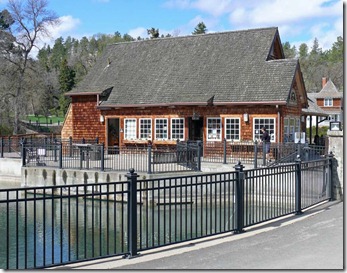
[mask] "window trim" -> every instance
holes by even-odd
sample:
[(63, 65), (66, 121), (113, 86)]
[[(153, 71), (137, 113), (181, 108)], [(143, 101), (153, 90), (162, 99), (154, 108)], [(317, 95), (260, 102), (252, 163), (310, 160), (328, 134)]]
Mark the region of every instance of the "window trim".
[[(241, 118), (239, 117), (235, 117), (229, 116), (224, 118), (224, 134), (226, 141), (232, 142), (230, 141), (236, 142), (240, 142), (241, 140)], [(232, 120), (230, 119), (237, 120), (238, 120), (238, 123), (239, 127), (238, 132), (239, 138), (237, 139), (227, 139), (227, 120)]]
[[(140, 118), (139, 121), (139, 138), (142, 140), (152, 140), (152, 130), (153, 132), (152, 127), (153, 127), (152, 124), (153, 123), (151, 118)], [(150, 133), (148, 135), (150, 136), (146, 138), (142, 138), (141, 135), (142, 134), (141, 129), (142, 129), (141, 126), (141, 121), (145, 121), (143, 120), (149, 120), (150, 122)]]
[[(207, 117), (206, 124), (206, 141), (221, 141), (222, 139), (223, 128), (222, 127), (222, 118), (220, 117)], [(219, 121), (220, 126), (219, 131), (220, 129), (220, 134), (219, 132), (220, 137), (215, 139), (210, 139), (209, 136), (209, 132), (208, 134), (209, 128), (209, 121), (213, 119), (219, 119), (220, 123)]]
[[(132, 140), (137, 139), (137, 119), (135, 118), (125, 118), (124, 121), (124, 139), (127, 140)], [(127, 121), (135, 121), (135, 136), (134, 138), (130, 138), (126, 135), (128, 135), (127, 130), (127, 129), (126, 125)]]
[(324, 99), (324, 107), (333, 107), (333, 98), (329, 97), (325, 98)]
[(182, 131), (183, 138), (179, 138), (180, 142), (181, 141), (185, 140), (185, 118), (177, 117), (179, 118), (171, 118), (170, 121), (171, 121), (170, 124), (170, 139), (173, 140), (177, 140), (177, 138), (174, 139), (172, 136), (173, 136), (173, 120), (182, 120), (183, 122), (183, 129), (182, 127), (183, 133)]
[[(265, 119), (266, 120), (270, 120), (270, 119), (274, 121), (273, 138), (272, 140), (272, 132), (271, 134), (268, 127), (267, 130), (268, 131), (271, 138), (270, 142), (273, 143), (277, 142), (276, 141), (276, 120), (278, 120), (274, 117), (253, 117), (253, 125), (252, 132), (253, 140), (255, 140), (256, 139), (255, 134), (255, 122), (256, 124), (255, 120)], [(260, 135), (262, 134), (260, 133), (259, 133)], [(259, 140), (260, 142), (260, 139)]]
[[(154, 132), (154, 139), (156, 140), (160, 140), (158, 141), (162, 140), (164, 141), (169, 139), (169, 129), (168, 131), (169, 123), (169, 119), (167, 118), (155, 118), (155, 122), (154, 125), (155, 123)], [(168, 137), (164, 138), (157, 138), (157, 121), (160, 120), (166, 120), (166, 136)]]

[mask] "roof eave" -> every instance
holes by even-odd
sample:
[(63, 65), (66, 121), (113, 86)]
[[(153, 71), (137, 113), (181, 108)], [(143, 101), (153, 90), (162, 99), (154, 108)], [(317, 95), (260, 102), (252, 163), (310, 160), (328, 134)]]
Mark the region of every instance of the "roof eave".
[[(99, 105), (98, 108), (100, 109), (121, 108), (127, 108), (154, 107), (158, 107), (179, 106), (208, 106), (209, 104), (205, 102), (176, 102), (174, 103), (168, 103), (146, 104), (115, 104)], [(285, 101), (256, 101), (252, 102), (213, 102), (213, 106), (226, 106), (231, 105), (229, 106), (244, 105), (285, 105), (288, 103)]]
[(99, 95), (103, 92), (101, 91), (99, 92), (79, 92), (73, 93), (75, 92), (70, 93), (70, 92), (64, 94), (64, 96), (86, 96), (95, 95)]

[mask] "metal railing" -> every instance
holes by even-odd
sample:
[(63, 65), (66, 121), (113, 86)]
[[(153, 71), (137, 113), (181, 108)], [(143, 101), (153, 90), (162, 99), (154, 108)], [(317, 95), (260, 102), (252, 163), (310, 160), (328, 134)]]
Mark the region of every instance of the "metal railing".
[(292, 213), (301, 214), (303, 209), (332, 198), (331, 162), (332, 155), (323, 159), (310, 162), (302, 162), (299, 158), (295, 163), (261, 169), (244, 170), (242, 163), (236, 164), (234, 172), (194, 175), (155, 179), (139, 179), (133, 168), (126, 176), (128, 181), (118, 182), (11, 189), (0, 189), (0, 235), (3, 240), (0, 246), (0, 268), (9, 269), (40, 268), (118, 255), (129, 257), (136, 257), (140, 251), (228, 232), (241, 233), (247, 227)]
[[(266, 162), (265, 151), (265, 146), (261, 143), (251, 141), (231, 142), (224, 140), (220, 142), (208, 142), (204, 144), (200, 141), (195, 142), (191, 141), (179, 142), (175, 145), (163, 146), (144, 145), (140, 147), (130, 146), (117, 146), (105, 148), (103, 143), (99, 144), (99, 139), (75, 139), (63, 140), (51, 137), (36, 137), (0, 139), (0, 157), (4, 157), (4, 153), (14, 152), (21, 156), (23, 161), (23, 166), (42, 166), (75, 169), (94, 169), (104, 171), (112, 170), (117, 171), (124, 171), (132, 167), (141, 172), (153, 173), (201, 170), (201, 162), (234, 164), (240, 161), (246, 164), (253, 164), (254, 168), (261, 166), (272, 166), (277, 164), (294, 162), (298, 155), (305, 161), (319, 159), (328, 153), (325, 146), (289, 143), (271, 143), (270, 151), (271, 163)], [(23, 144), (25, 149), (21, 150)]]
[(168, 172), (191, 171), (191, 170), (198, 171), (201, 169), (200, 158), (198, 147), (190, 145), (186, 147), (182, 144), (169, 147), (153, 147), (150, 145), (141, 148), (133, 147), (110, 147), (106, 150), (103, 144), (83, 143), (61, 142), (54, 141), (54, 143), (37, 144), (25, 143), (22, 144), (22, 166), (30, 167), (37, 166), (43, 166), (70, 169), (91, 169), (103, 171), (125, 171), (134, 168), (141, 172), (153, 173)]

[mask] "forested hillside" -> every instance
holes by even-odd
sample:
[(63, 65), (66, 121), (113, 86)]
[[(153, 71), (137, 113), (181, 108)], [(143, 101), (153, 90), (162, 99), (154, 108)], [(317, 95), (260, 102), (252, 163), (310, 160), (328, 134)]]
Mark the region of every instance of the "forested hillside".
[[(17, 121), (28, 114), (55, 115), (64, 116), (70, 102), (63, 94), (78, 84), (85, 76), (108, 44), (126, 42), (145, 39), (141, 37), (132, 37), (127, 34), (122, 34), (117, 31), (113, 34), (96, 34), (91, 37), (84, 37), (80, 40), (73, 37), (57, 38), (52, 46), (46, 45), (38, 51), (37, 56), (33, 56), (32, 49), (36, 41), (28, 41), (27, 47), (20, 46), (20, 38), (9, 31), (14, 21), (7, 11), (1, 11), (0, 16), (0, 59), (1, 63), (0, 72), (0, 135), (21, 132)], [(322, 77), (327, 77), (331, 79), (339, 90), (343, 92), (343, 38), (338, 36), (331, 49), (323, 51), (316, 38), (313, 48), (309, 48), (306, 44), (301, 44), (298, 49), (286, 42), (283, 45), (286, 58), (299, 58), (307, 92), (320, 92)], [(152, 28), (147, 30), (152, 39), (160, 39), (165, 37), (159, 35), (159, 29)], [(193, 30), (192, 35), (206, 33), (206, 27), (202, 22)], [(56, 19), (53, 15), (52, 22)]]

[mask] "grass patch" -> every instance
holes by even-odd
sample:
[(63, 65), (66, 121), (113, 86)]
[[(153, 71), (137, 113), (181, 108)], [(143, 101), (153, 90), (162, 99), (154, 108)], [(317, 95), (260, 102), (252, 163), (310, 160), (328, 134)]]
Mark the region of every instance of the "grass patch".
[(37, 122), (41, 124), (44, 123), (44, 124), (47, 123), (49, 124), (54, 123), (58, 123), (58, 120), (61, 124), (64, 120), (64, 117), (50, 116), (46, 117), (41, 115), (36, 116), (34, 115), (28, 115), (26, 118), (27, 121), (31, 121), (31, 122), (35, 123)]

